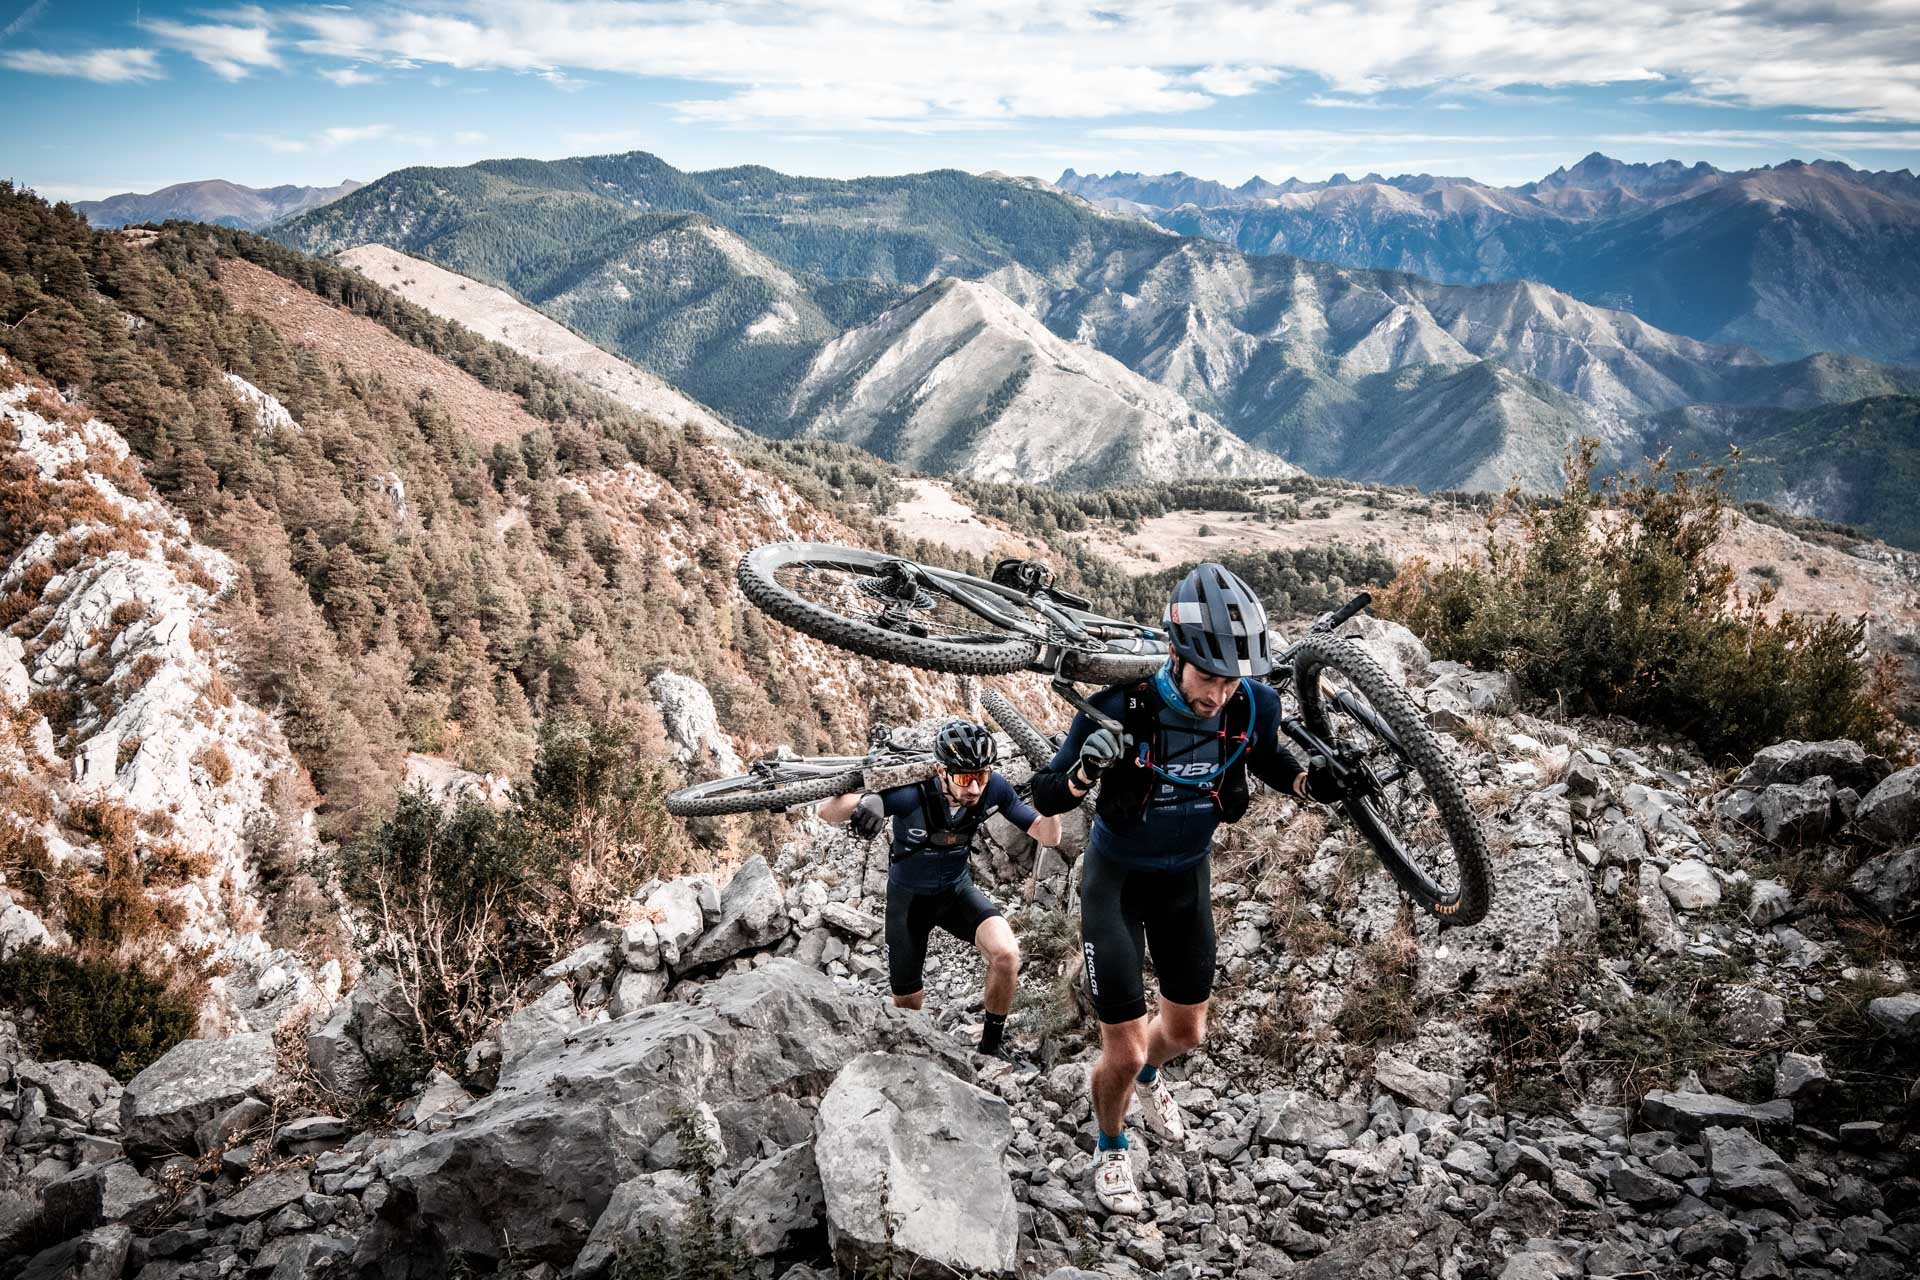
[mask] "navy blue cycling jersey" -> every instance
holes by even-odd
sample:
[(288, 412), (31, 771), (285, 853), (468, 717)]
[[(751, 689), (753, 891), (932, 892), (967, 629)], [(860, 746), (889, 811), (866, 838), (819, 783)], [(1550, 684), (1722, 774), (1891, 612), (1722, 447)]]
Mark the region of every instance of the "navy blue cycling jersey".
[(955, 888), (966, 881), (969, 874), (969, 856), (975, 831), (996, 812), (1024, 831), (1039, 817), (997, 770), (992, 773), (977, 805), (957, 809), (949, 803), (938, 778), (881, 792), (885, 813), (893, 817), (893, 845), (889, 876), (889, 886), (927, 893)]
[[(1148, 795), (1146, 811), (1137, 825), (1119, 832), (1097, 815), (1090, 833), (1089, 848), (1141, 870), (1170, 871), (1189, 867), (1208, 856), (1220, 817), (1218, 806), (1205, 786), (1183, 786), (1165, 777), (1157, 778)], [(1220, 735), (1223, 714), (1200, 720), (1160, 706), (1151, 757), (1167, 774), (1201, 781), (1218, 771), (1223, 760)], [(1280, 696), (1264, 682), (1247, 681), (1254, 707), (1244, 763), (1255, 776), (1276, 787), (1289, 787), (1300, 766), (1279, 740)], [(1073, 768), (1085, 739), (1099, 726), (1084, 712), (1080, 712), (1047, 769), (1060, 773)], [(1124, 718), (1127, 688), (1118, 685), (1096, 693), (1088, 701), (1111, 720)]]

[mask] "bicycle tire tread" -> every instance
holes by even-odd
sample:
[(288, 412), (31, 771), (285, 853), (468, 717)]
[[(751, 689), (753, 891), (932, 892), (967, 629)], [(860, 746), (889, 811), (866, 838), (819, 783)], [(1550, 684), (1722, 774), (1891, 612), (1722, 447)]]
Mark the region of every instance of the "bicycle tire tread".
[[(1438, 918), (1457, 925), (1472, 925), (1485, 918), (1492, 892), (1489, 854), (1484, 833), (1455, 771), (1445, 759), (1432, 730), (1420, 718), (1405, 690), (1359, 648), (1335, 636), (1311, 636), (1299, 646), (1310, 662), (1298, 665), (1297, 694), (1308, 729), (1324, 738), (1330, 736), (1326, 709), (1319, 696), (1317, 666), (1331, 666), (1349, 679), (1400, 738), (1429, 791), (1459, 865), (1460, 883), (1454, 894), (1420, 905)], [(1408, 880), (1392, 865), (1402, 860), (1370, 839), (1378, 856), (1404, 888)], [(1356, 825), (1366, 828), (1356, 815)]]

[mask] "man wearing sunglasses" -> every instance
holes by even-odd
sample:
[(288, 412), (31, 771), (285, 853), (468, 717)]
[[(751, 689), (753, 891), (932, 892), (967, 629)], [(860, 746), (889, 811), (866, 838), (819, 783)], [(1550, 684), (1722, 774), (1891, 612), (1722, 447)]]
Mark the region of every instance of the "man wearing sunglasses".
[(983, 726), (959, 718), (944, 722), (934, 737), (935, 775), (924, 782), (875, 793), (849, 793), (824, 802), (817, 811), (822, 820), (837, 825), (845, 820), (862, 839), (878, 835), (887, 817), (893, 818), (893, 845), (889, 871), (886, 931), (890, 983), (895, 1006), (919, 1010), (924, 1002), (923, 969), (931, 933), (936, 926), (974, 945), (986, 959), (985, 1022), (978, 1051), (1006, 1059), (1005, 1024), (1015, 996), (1018, 945), (1001, 911), (971, 880), (969, 861), (974, 834), (996, 812), (1044, 846), (1059, 844), (1060, 819), (1040, 816), (992, 766), (996, 757), (992, 736)]
[[(1304, 769), (1279, 740), (1280, 696), (1261, 680), (1273, 667), (1264, 609), (1245, 582), (1221, 565), (1205, 562), (1176, 586), (1164, 617), (1172, 653), (1153, 679), (1104, 689), (1089, 702), (1120, 730), (1104, 727), (1082, 711), (1047, 769), (1033, 775), (1035, 809), (1053, 815), (1075, 808), (1097, 785), (1096, 812), (1081, 870), (1083, 956), (1089, 995), (1101, 1024), (1101, 1052), (1089, 1082), (1098, 1130), (1095, 1196), (1111, 1214), (1139, 1215), (1145, 1206), (1135, 1185), (1124, 1125), (1131, 1101), (1137, 1101), (1150, 1131), (1173, 1143), (1185, 1141), (1184, 1123), (1159, 1068), (1202, 1042), (1215, 970), (1216, 940), (1211, 907), (1210, 856), (1216, 827), (1241, 818), (1249, 801), (1248, 774), (1303, 799), (1337, 800), (1339, 785), (1323, 768)], [(1158, 1016), (1148, 1019), (1142, 960), (1150, 952), (1159, 984)]]

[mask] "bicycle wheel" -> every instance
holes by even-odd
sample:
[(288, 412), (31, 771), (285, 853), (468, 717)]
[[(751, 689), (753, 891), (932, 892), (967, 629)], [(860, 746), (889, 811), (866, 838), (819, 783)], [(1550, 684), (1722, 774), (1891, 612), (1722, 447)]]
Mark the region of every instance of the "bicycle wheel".
[(982, 703), (995, 724), (1008, 734), (1022, 755), (1035, 770), (1044, 769), (1050, 762), (1055, 749), (1050, 740), (1016, 710), (1008, 699), (997, 691), (989, 689), (982, 692)]
[[(738, 582), (750, 602), (784, 623), (825, 642), (853, 652), (922, 669), (959, 674), (1004, 674), (1024, 669), (1038, 657), (1039, 645), (1032, 639), (1007, 630), (948, 595), (908, 582), (892, 567), (904, 563), (900, 558), (860, 549), (817, 543), (788, 542), (765, 545), (746, 554), (738, 566)], [(1009, 610), (1019, 606), (991, 584), (965, 577), (965, 589), (991, 596)]]
[(1417, 714), (1405, 691), (1355, 646), (1334, 637), (1316, 635), (1300, 643), (1294, 651), (1295, 686), (1306, 727), (1364, 770), (1369, 780), (1363, 790), (1342, 804), (1398, 884), (1422, 909), (1451, 924), (1474, 924), (1485, 917), (1492, 892), (1486, 839), (1459, 780), (1432, 731)]
[(781, 762), (745, 775), (712, 780), (683, 787), (667, 795), (664, 802), (669, 813), (680, 817), (715, 816), (760, 811), (773, 812), (842, 794), (862, 786), (865, 774), (859, 762), (845, 759), (797, 760)]

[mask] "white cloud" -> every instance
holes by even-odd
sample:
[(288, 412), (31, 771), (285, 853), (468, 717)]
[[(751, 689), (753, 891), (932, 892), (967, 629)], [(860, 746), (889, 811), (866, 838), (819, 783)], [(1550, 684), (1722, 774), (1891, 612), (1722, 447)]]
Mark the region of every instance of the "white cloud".
[(1832, 149), (1898, 151), (1920, 148), (1920, 129), (1874, 131), (1836, 130), (1696, 130), (1654, 131), (1603, 136), (1599, 142), (1690, 148), (1717, 146), (1741, 148), (1801, 148), (1838, 154)]
[(58, 54), (34, 50), (0, 51), (0, 66), (27, 73), (74, 77), (101, 83), (122, 83), (162, 78), (156, 53), (147, 49), (106, 49), (102, 48), (75, 54)]
[(1188, 144), (1221, 144), (1267, 147), (1322, 147), (1368, 145), (1427, 145), (1549, 143), (1558, 140), (1552, 135), (1435, 134), (1429, 133), (1272, 128), (1217, 128), (1161, 126), (1124, 126), (1092, 130), (1092, 136), (1119, 141)]
[(396, 135), (391, 124), (378, 123), (366, 125), (329, 127), (310, 135), (296, 137), (270, 134), (251, 134), (233, 135), (238, 139), (280, 154), (324, 153), (373, 141), (394, 139), (418, 142), (422, 140)]
[(454, 133), (454, 141), (461, 145), (476, 145), (486, 141), (488, 135), (483, 132), (479, 131), (462, 130)]
[(378, 82), (381, 78), (356, 66), (322, 69), (319, 73), (322, 77), (341, 87), (356, 87)]
[[(218, 23), (186, 24), (150, 18), (142, 26), (163, 43), (187, 53), (227, 80), (239, 80), (258, 69), (278, 67), (281, 63), (272, 48), (269, 29), (265, 24), (233, 25)], [(243, 12), (250, 16), (266, 16), (256, 9)]]
[(1202, 91), (1220, 97), (1244, 96), (1253, 93), (1266, 84), (1286, 78), (1287, 72), (1276, 67), (1210, 66), (1192, 74), (1191, 82)]
[(1341, 98), (1325, 95), (1314, 95), (1302, 100), (1302, 105), (1318, 108), (1330, 108), (1364, 110), (1381, 110), (1394, 109), (1388, 104), (1358, 99)]
[(0, 29), (0, 40), (8, 39), (31, 26), (46, 8), (50, 0), (34, 0), (30, 5)]
[(983, 0), (979, 3), (904, 6), (873, 0), (378, 0), (371, 7), (291, 9), (277, 19), (306, 51), (351, 60), (572, 75), (591, 73), (668, 77), (716, 87), (679, 105), (684, 119), (736, 125), (926, 130), (1041, 118), (1091, 118), (1183, 112), (1254, 92), (1281, 75), (1307, 73), (1327, 85), (1326, 101), (1349, 101), (1389, 90), (1432, 89), (1512, 106), (1558, 101), (1569, 87), (1650, 82), (1706, 102), (1920, 120), (1920, 11), (1915, 0), (1851, 0), (1844, 6), (1805, 0), (1449, 0), (1253, 0), (1226, 5), (1196, 0)]

